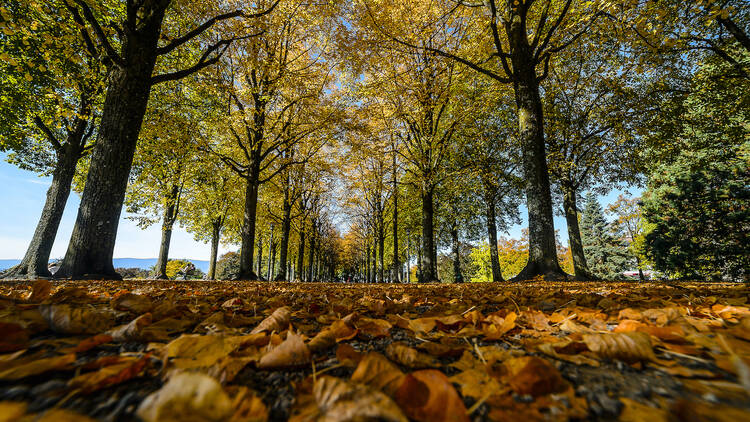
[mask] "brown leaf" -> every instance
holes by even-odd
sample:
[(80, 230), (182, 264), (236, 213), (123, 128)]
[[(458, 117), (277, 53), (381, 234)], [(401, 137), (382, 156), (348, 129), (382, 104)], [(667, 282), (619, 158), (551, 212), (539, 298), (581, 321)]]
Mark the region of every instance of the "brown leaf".
[(95, 422), (96, 420), (68, 409), (50, 409), (41, 414), (40, 416), (33, 419), (36, 422)]
[(222, 358), (228, 355), (239, 346), (235, 343), (227, 340), (222, 336), (185, 334), (174, 340), (165, 346), (164, 353), (164, 358), (169, 360), (169, 364), (177, 368), (184, 369), (207, 367), (213, 365)]
[(28, 300), (29, 302), (34, 303), (38, 303), (43, 301), (50, 297), (52, 286), (48, 280), (40, 279), (33, 283), (32, 292)]
[(417, 369), (426, 368), (434, 368), (440, 366), (439, 362), (427, 355), (420, 353), (416, 350), (398, 342), (392, 342), (386, 349), (386, 356), (393, 361), (409, 368)]
[(348, 340), (356, 336), (358, 332), (358, 330), (352, 327), (343, 320), (339, 320), (334, 322), (329, 326), (324, 329), (309, 341), (308, 345), (312, 353), (330, 348), (338, 342), (344, 340)]
[(5, 380), (15, 380), (52, 371), (66, 370), (71, 368), (76, 359), (76, 355), (73, 353), (49, 358), (31, 360), (29, 361), (23, 360), (18, 362), (18, 364), (0, 370), (0, 379)]
[(655, 356), (652, 347), (649, 335), (641, 332), (626, 332), (624, 333), (590, 334), (583, 335), (583, 340), (590, 350), (602, 358), (617, 359), (630, 363), (642, 361), (651, 361), (655, 360)]
[(90, 306), (77, 306), (65, 304), (43, 304), (39, 306), (39, 311), (49, 325), (51, 329), (59, 333), (68, 334), (99, 334), (109, 329), (115, 324), (113, 316), (111, 313), (100, 310)]
[(618, 420), (620, 422), (642, 422), (646, 421), (661, 422), (667, 422), (667, 412), (664, 410), (659, 408), (646, 405), (634, 400), (624, 397), (620, 397), (619, 400), (623, 403), (624, 407)]
[(289, 332), (285, 340), (279, 345), (263, 355), (258, 363), (258, 368), (270, 369), (275, 368), (295, 367), (308, 364), (311, 360), (310, 350), (299, 335)]
[(351, 381), (358, 382), (382, 391), (391, 397), (399, 387), (405, 376), (405, 374), (385, 357), (377, 352), (370, 352), (361, 360), (351, 377)]
[(131, 293), (117, 294), (110, 302), (110, 305), (113, 309), (132, 312), (138, 314), (142, 314), (147, 312), (151, 312), (154, 308), (154, 304), (148, 296)]
[(389, 336), (392, 325), (388, 321), (381, 319), (376, 319), (361, 317), (356, 323), (356, 327), (360, 333), (376, 338), (385, 337)]
[(12, 352), (26, 348), (29, 338), (29, 334), (27, 330), (23, 328), (20, 324), (0, 322), (0, 352)]
[(504, 319), (496, 315), (491, 315), (486, 319), (492, 323), (484, 326), (483, 330), (485, 340), (499, 340), (508, 332), (516, 326), (515, 322), (517, 318), (517, 314), (514, 312), (510, 312)]
[(500, 393), (500, 383), (494, 378), (489, 375), (487, 371), (475, 369), (469, 369), (449, 378), (452, 383), (458, 384), (462, 395), (465, 397), (471, 397), (478, 400), (491, 394), (496, 394)]
[(234, 387), (240, 390), (234, 395), (232, 407), (235, 410), (228, 422), (264, 422), (268, 420), (268, 410), (260, 397), (246, 387)]
[(150, 355), (147, 354), (142, 358), (119, 364), (104, 367), (98, 371), (80, 375), (71, 379), (67, 384), (74, 388), (80, 389), (82, 393), (87, 394), (114, 385), (127, 381), (140, 375), (149, 363)]
[(507, 360), (504, 365), (508, 372), (507, 377), (508, 385), (517, 393), (522, 395), (527, 394), (536, 397), (552, 393), (562, 392), (568, 388), (568, 384), (562, 377), (557, 369), (546, 360), (535, 356), (524, 356)]
[(336, 354), (337, 360), (342, 364), (346, 366), (354, 367), (361, 361), (363, 357), (361, 353), (348, 344), (342, 343), (337, 347)]
[(151, 324), (152, 320), (152, 316), (149, 312), (138, 317), (127, 324), (115, 327), (104, 334), (111, 336), (113, 340), (118, 342), (135, 341), (142, 339), (142, 332), (143, 328)]
[(391, 398), (381, 392), (364, 385), (348, 383), (347, 381), (328, 376), (317, 378), (312, 391), (320, 413), (318, 421), (363, 421), (370, 420), (400, 422), (407, 422), (408, 420)]
[(4, 401), (0, 401), (0, 422), (12, 422), (20, 420), (22, 416), (26, 414), (26, 410), (28, 406), (25, 402)]
[(136, 414), (145, 422), (214, 421), (221, 421), (230, 417), (233, 412), (231, 400), (218, 382), (214, 379), (204, 374), (198, 373), (180, 373), (172, 376), (166, 384), (159, 390), (146, 397), (137, 409)]
[(100, 334), (83, 340), (74, 348), (71, 349), (70, 352), (77, 353), (83, 353), (92, 349), (100, 345), (113, 341), (113, 337), (109, 335), (104, 334)]
[(280, 332), (288, 328), (290, 321), (291, 313), (289, 307), (285, 306), (277, 309), (270, 315), (262, 321), (250, 332), (253, 334), (265, 331), (273, 331)]
[(395, 400), (404, 411), (409, 418), (420, 422), (461, 421), (469, 421), (466, 409), (463, 402), (446, 376), (440, 371), (428, 369), (414, 372), (405, 377), (400, 387), (395, 393)]

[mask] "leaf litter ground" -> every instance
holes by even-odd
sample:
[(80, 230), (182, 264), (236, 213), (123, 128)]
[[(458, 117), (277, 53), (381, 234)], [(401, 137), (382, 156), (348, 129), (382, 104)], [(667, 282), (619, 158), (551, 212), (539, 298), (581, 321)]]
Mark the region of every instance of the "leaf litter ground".
[(126, 281), (40, 282), (10, 282), (0, 285), (0, 421), (20, 420), (191, 421), (336, 420), (435, 421), (501, 420), (692, 420), (750, 420), (750, 287), (736, 284), (551, 283), (439, 285), (358, 285), (297, 283)]

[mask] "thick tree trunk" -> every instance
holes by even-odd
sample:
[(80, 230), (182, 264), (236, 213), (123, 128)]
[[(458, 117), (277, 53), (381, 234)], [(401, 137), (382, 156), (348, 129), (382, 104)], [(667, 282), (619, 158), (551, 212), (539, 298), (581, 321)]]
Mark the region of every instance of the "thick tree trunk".
[(525, 280), (544, 275), (548, 279), (563, 279), (567, 276), (560, 267), (557, 259), (550, 184), (545, 152), (544, 127), (542, 105), (532, 50), (529, 45), (525, 28), (518, 22), (511, 25), (510, 37), (514, 75), (514, 88), (519, 126), (519, 135), (523, 148), (523, 163), (528, 214), (529, 234), (529, 259), (525, 268), (513, 280)]
[(299, 241), (297, 259), (297, 264), (295, 274), (298, 281), (304, 281), (304, 267), (303, 269), (304, 262), (305, 240), (305, 224), (303, 223), (302, 227), (299, 233)]
[(500, 282), (504, 281), (499, 262), (497, 233), (496, 210), (494, 201), (489, 200), (486, 204), (488, 240), (489, 244), (492, 275), (493, 282)]
[(457, 222), (453, 222), (455, 223), (451, 229), (451, 234), (453, 250), (453, 279), (454, 283), (463, 283), (464, 279), (461, 271), (460, 260), (460, 250), (459, 235), (458, 231)]
[(569, 246), (572, 254), (575, 278), (579, 280), (588, 280), (592, 278), (586, 262), (581, 236), (578, 218), (578, 213), (576, 201), (576, 193), (574, 189), (567, 187), (563, 187), (563, 206), (567, 224), (569, 240)]
[(422, 190), (422, 243), (420, 277), (420, 283), (437, 282), (437, 264), (434, 231), (434, 190), (431, 186)]
[(70, 191), (80, 153), (69, 142), (59, 151), (56, 165), (53, 175), (51, 184), (47, 191), (46, 200), (38, 223), (31, 241), (23, 258), (19, 264), (0, 274), (0, 278), (15, 279), (33, 279), (52, 276), (48, 269), (49, 258)]
[(155, 268), (154, 279), (168, 279), (166, 272), (173, 225), (177, 216), (177, 205), (180, 187), (174, 184), (166, 199), (166, 205), (164, 213), (161, 233), (162, 233), (158, 258)]
[(243, 223), (241, 231), (240, 266), (240, 270), (237, 278), (240, 280), (255, 280), (258, 278), (253, 269), (253, 257), (255, 237), (258, 195), (259, 181), (259, 169), (254, 164), (246, 180), (245, 204), (244, 208)]
[(275, 278), (276, 281), (284, 281), (288, 280), (287, 276), (288, 276), (287, 268), (288, 262), (288, 248), (291, 224), (291, 205), (288, 199), (288, 190), (285, 190), (285, 197), (283, 207), (282, 230), (282, 235), (280, 243), (280, 247), (279, 270)]
[(151, 9), (150, 14), (143, 17), (137, 31), (129, 28), (121, 52), (125, 66), (113, 65), (108, 78), (106, 96), (102, 110), (98, 133), (76, 221), (62, 266), (58, 272), (59, 276), (77, 279), (86, 278), (121, 279), (120, 275), (115, 272), (112, 261), (118, 225), (133, 157), (150, 93), (152, 74), (157, 57), (156, 49), (166, 8), (170, 2), (163, 2)]
[(212, 222), (211, 254), (210, 257), (208, 277), (211, 281), (215, 279), (216, 265), (217, 260), (218, 250), (222, 225), (222, 219), (217, 219)]

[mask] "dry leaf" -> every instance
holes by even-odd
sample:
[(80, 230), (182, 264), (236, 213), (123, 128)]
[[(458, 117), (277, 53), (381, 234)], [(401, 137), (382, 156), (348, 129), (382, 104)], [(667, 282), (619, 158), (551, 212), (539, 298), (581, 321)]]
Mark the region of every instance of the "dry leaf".
[(246, 387), (238, 387), (239, 391), (234, 395), (232, 407), (235, 410), (228, 422), (266, 422), (268, 419), (268, 410), (260, 397)]
[(487, 371), (475, 369), (468, 369), (460, 373), (449, 378), (452, 383), (459, 385), (462, 396), (467, 397), (471, 397), (478, 400), (488, 395), (500, 393), (500, 384), (496, 379), (489, 375)]
[(115, 341), (122, 342), (138, 340), (142, 338), (142, 332), (143, 328), (151, 324), (152, 320), (152, 316), (149, 312), (138, 317), (129, 323), (114, 328), (105, 333), (105, 335), (109, 335)]
[(405, 374), (386, 358), (382, 355), (376, 352), (370, 352), (362, 359), (351, 377), (352, 381), (361, 383), (382, 391), (391, 397), (399, 387), (405, 376)]
[(441, 366), (436, 360), (429, 356), (420, 353), (416, 350), (397, 342), (395, 342), (388, 345), (386, 349), (386, 356), (393, 361), (410, 368), (416, 369), (427, 368), (433, 368)]
[(0, 352), (12, 352), (26, 348), (29, 338), (29, 332), (19, 324), (0, 322)]
[(667, 413), (665, 410), (643, 404), (637, 401), (622, 396), (619, 400), (623, 403), (624, 407), (618, 420), (620, 422), (643, 422), (647, 421), (660, 422), (667, 422)]
[(26, 412), (27, 407), (27, 403), (23, 402), (4, 401), (0, 401), (0, 422), (13, 422), (19, 420)]
[(51, 329), (59, 333), (68, 334), (98, 334), (103, 332), (114, 326), (115, 322), (112, 314), (89, 306), (76, 306), (65, 304), (43, 304), (39, 306), (39, 311), (49, 325)]
[(342, 364), (346, 366), (355, 367), (362, 359), (362, 354), (348, 344), (344, 343), (338, 346), (336, 352), (336, 356), (338, 361)]
[(165, 346), (165, 359), (169, 359), (171, 365), (177, 368), (184, 369), (207, 367), (214, 364), (222, 358), (228, 355), (239, 346), (231, 341), (225, 341), (225, 337), (222, 336), (185, 334), (174, 340)]
[(308, 346), (312, 352), (316, 352), (330, 348), (338, 342), (343, 340), (347, 340), (351, 339), (357, 335), (358, 330), (352, 327), (343, 320), (339, 320), (334, 322), (328, 327), (325, 328), (309, 341)]
[(198, 373), (180, 373), (172, 376), (166, 384), (159, 390), (146, 397), (137, 409), (136, 414), (145, 422), (179, 422), (183, 421), (204, 422), (222, 421), (230, 417), (233, 412), (231, 400), (216, 380), (206, 375)]
[(150, 312), (154, 309), (154, 304), (148, 296), (129, 293), (124, 293), (115, 296), (110, 302), (110, 305), (113, 309), (132, 312), (138, 314)]
[(76, 359), (76, 355), (73, 353), (65, 355), (28, 361), (24, 360), (13, 366), (3, 368), (0, 372), (0, 380), (15, 380), (27, 377), (41, 374), (45, 372), (71, 369)]
[(447, 377), (440, 371), (428, 369), (414, 372), (406, 376), (395, 394), (395, 399), (406, 415), (411, 419), (422, 422), (431, 422), (452, 421), (457, 422), (469, 420), (465, 406)]
[(627, 332), (623, 333), (591, 334), (583, 334), (583, 340), (590, 350), (602, 358), (617, 359), (630, 363), (642, 361), (651, 361), (656, 360), (652, 347), (649, 335), (641, 332)]
[(51, 283), (47, 280), (39, 279), (32, 286), (32, 292), (28, 300), (29, 302), (34, 303), (38, 303), (44, 301), (50, 297), (52, 287)]
[(276, 332), (280, 332), (288, 328), (290, 321), (291, 313), (289, 307), (285, 306), (277, 309), (270, 315), (262, 321), (251, 332), (252, 335), (263, 331)]
[(507, 381), (511, 388), (517, 393), (522, 395), (527, 394), (536, 397), (552, 393), (558, 393), (564, 391), (569, 387), (567, 382), (563, 379), (558, 370), (546, 360), (535, 356), (523, 356), (505, 361), (504, 365), (508, 372), (507, 377)]
[(79, 389), (82, 393), (87, 394), (114, 385), (127, 381), (140, 375), (150, 361), (150, 354), (138, 359), (133, 359), (132, 361), (104, 367), (98, 371), (80, 375), (71, 379), (68, 383), (69, 386)]
[(41, 414), (38, 418), (34, 418), (34, 422), (96, 422), (96, 420), (68, 409), (50, 409)]
[(356, 321), (356, 327), (360, 333), (376, 338), (385, 337), (389, 336), (392, 325), (388, 321), (381, 319), (376, 319), (361, 317)]
[(282, 343), (263, 355), (258, 363), (258, 368), (262, 368), (266, 369), (277, 368), (295, 367), (308, 364), (311, 360), (311, 354), (308, 347), (299, 335), (289, 332), (286, 338)]
[(320, 414), (318, 421), (332, 422), (337, 421), (364, 421), (371, 420), (395, 422), (407, 422), (408, 420), (391, 398), (381, 392), (364, 385), (349, 383), (343, 380), (328, 376), (324, 376), (317, 379), (313, 388), (313, 392)]

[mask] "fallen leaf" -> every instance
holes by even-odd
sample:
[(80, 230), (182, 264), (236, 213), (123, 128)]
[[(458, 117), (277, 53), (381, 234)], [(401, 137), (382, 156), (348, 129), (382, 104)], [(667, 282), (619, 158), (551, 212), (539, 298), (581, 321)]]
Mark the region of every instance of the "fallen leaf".
[(201, 373), (179, 373), (172, 376), (166, 384), (159, 390), (146, 397), (137, 409), (136, 414), (145, 422), (168, 422), (191, 421), (199, 422), (222, 421), (230, 417), (233, 412), (231, 400), (218, 382), (213, 378)]
[(503, 365), (508, 370), (507, 381), (511, 388), (517, 393), (521, 395), (527, 394), (536, 397), (552, 393), (558, 393), (564, 391), (568, 388), (568, 384), (562, 377), (557, 369), (546, 360), (535, 356), (523, 356), (505, 361)]
[(268, 369), (275, 368), (295, 367), (308, 364), (311, 360), (311, 354), (308, 347), (299, 335), (289, 332), (286, 338), (282, 343), (263, 355), (258, 363), (258, 368)]
[(405, 376), (405, 374), (386, 358), (382, 355), (376, 352), (370, 352), (361, 360), (351, 377), (351, 381), (358, 382), (382, 391), (391, 397), (399, 387)]
[(408, 420), (401, 410), (390, 397), (379, 391), (364, 385), (350, 383), (344, 380), (328, 376), (324, 376), (317, 379), (313, 388), (313, 395), (320, 413), (318, 421), (365, 421), (372, 420), (394, 422), (407, 422)]
[(348, 344), (342, 343), (337, 347), (336, 354), (337, 360), (342, 364), (346, 366), (355, 367), (362, 359), (362, 354)]
[(241, 386), (233, 398), (232, 408), (235, 409), (228, 422), (264, 422), (268, 420), (268, 410), (260, 397), (246, 387)]
[(68, 409), (50, 409), (41, 414), (41, 415), (33, 420), (36, 422), (96, 422), (96, 420)]
[(41, 314), (47, 322), (52, 330), (64, 334), (98, 334), (103, 332), (114, 326), (115, 322), (112, 314), (87, 305), (79, 306), (64, 304), (43, 304), (38, 307)]
[(26, 414), (26, 410), (28, 406), (25, 402), (4, 401), (0, 401), (0, 422), (13, 422), (19, 420), (22, 416)]
[(386, 349), (386, 356), (393, 361), (409, 368), (417, 369), (426, 368), (433, 368), (441, 366), (436, 360), (429, 356), (421, 353), (414, 349), (397, 342), (395, 342), (388, 345)]
[(406, 376), (395, 394), (396, 401), (407, 416), (411, 419), (422, 422), (461, 421), (469, 421), (466, 409), (463, 402), (446, 376), (440, 371), (428, 369), (414, 372)]
[(110, 305), (113, 309), (132, 312), (138, 314), (150, 312), (154, 309), (154, 304), (148, 296), (131, 293), (124, 293), (115, 296), (110, 302)]
[(39, 279), (32, 284), (32, 292), (28, 300), (29, 302), (34, 303), (38, 303), (44, 301), (50, 297), (52, 287), (51, 283), (47, 280)]
[(15, 380), (52, 371), (66, 370), (71, 368), (76, 359), (76, 355), (73, 353), (65, 355), (28, 361), (21, 361), (15, 366), (7, 367), (0, 371), (0, 379), (5, 380)]
[(70, 350), (70, 352), (77, 353), (83, 353), (92, 349), (100, 345), (113, 341), (113, 336), (104, 334), (100, 334), (95, 336), (82, 340), (76, 347)]
[(291, 313), (289, 307), (284, 306), (277, 309), (270, 315), (262, 321), (251, 332), (252, 335), (263, 331), (276, 332), (280, 332), (288, 328), (290, 321)]
[(501, 387), (499, 382), (485, 371), (476, 369), (468, 369), (448, 379), (453, 383), (459, 385), (462, 396), (467, 397), (471, 397), (478, 400), (489, 395), (500, 393)]
[(613, 359), (618, 359), (628, 363), (632, 363), (642, 361), (651, 361), (655, 360), (655, 356), (652, 347), (649, 335), (641, 332), (626, 332), (624, 333), (590, 334), (583, 335), (583, 340), (590, 350), (602, 358)]
[(624, 406), (622, 411), (618, 420), (620, 422), (642, 422), (646, 421), (661, 422), (667, 422), (668, 413), (664, 410), (659, 408), (646, 405), (626, 397), (621, 397), (620, 400)]
[(184, 334), (166, 345), (164, 357), (169, 360), (169, 364), (177, 368), (184, 369), (207, 367), (214, 364), (223, 357), (228, 355), (238, 347), (238, 345), (225, 340), (224, 336)]
[(29, 338), (29, 332), (19, 324), (13, 323), (0, 322), (0, 352), (12, 352), (26, 348)]
[(356, 327), (360, 333), (376, 338), (385, 337), (389, 336), (390, 330), (392, 326), (388, 321), (381, 319), (376, 319), (364, 317), (360, 317), (356, 323)]
[(338, 342), (343, 340), (347, 340), (351, 339), (357, 335), (358, 330), (352, 327), (343, 320), (337, 320), (320, 332), (308, 342), (308, 346), (312, 352), (316, 352), (330, 348)]
[(116, 327), (106, 332), (105, 335), (109, 335), (114, 341), (121, 342), (140, 340), (142, 337), (142, 332), (143, 328), (151, 324), (152, 320), (152, 316), (149, 312), (138, 317), (127, 324)]
[(85, 394), (91, 393), (98, 390), (127, 381), (140, 375), (149, 363), (150, 355), (147, 354), (141, 358), (128, 362), (104, 367), (98, 371), (80, 375), (71, 379), (68, 383), (68, 385), (79, 390)]

